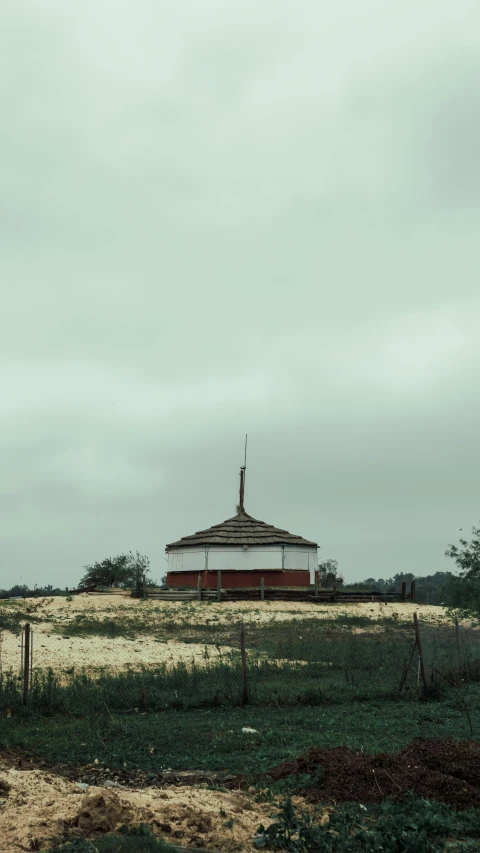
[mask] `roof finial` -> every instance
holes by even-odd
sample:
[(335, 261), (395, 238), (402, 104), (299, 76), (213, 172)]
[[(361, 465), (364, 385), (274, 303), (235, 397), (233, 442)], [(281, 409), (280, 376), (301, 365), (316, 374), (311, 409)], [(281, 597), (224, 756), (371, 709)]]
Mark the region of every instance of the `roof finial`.
[(248, 436), (246, 434), (245, 443), (245, 447), (244, 466), (241, 467), (240, 472), (240, 489), (239, 498), (238, 513), (245, 513), (244, 504), (245, 480), (246, 465), (247, 445), (247, 440)]

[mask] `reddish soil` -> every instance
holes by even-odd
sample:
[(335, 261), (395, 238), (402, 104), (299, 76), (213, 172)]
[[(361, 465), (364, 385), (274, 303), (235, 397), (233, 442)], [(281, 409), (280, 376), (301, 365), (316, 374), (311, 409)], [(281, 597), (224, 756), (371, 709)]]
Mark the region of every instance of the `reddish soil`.
[(378, 802), (388, 798), (399, 799), (409, 790), (420, 797), (447, 803), (462, 809), (480, 806), (480, 743), (473, 741), (458, 741), (447, 739), (428, 739), (416, 738), (398, 754), (365, 755), (343, 747), (328, 749), (313, 748), (295, 760), (283, 763), (257, 779), (266, 783), (287, 778), (292, 774), (314, 774), (318, 767), (322, 767), (325, 775), (317, 787), (299, 789), (295, 792), (301, 794), (311, 803)]

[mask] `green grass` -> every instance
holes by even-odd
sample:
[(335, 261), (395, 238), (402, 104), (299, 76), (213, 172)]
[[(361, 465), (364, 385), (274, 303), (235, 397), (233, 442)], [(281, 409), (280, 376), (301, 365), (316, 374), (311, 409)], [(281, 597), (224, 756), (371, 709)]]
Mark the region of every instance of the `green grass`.
[(0, 632), (4, 631), (8, 631), (15, 634), (19, 634), (24, 627), (25, 623), (29, 622), (32, 623), (40, 621), (41, 617), (32, 610), (17, 606), (17, 602), (10, 602), (3, 599), (0, 603)]
[(314, 816), (299, 813), (293, 806), (290, 799), (286, 799), (275, 821), (266, 828), (260, 826), (255, 846), (286, 851), (290, 853), (367, 853), (375, 851), (386, 853), (468, 853), (479, 849), (480, 827), (480, 808), (458, 813), (447, 805), (407, 796), (402, 803), (385, 802), (378, 806), (349, 805), (335, 808), (327, 825), (321, 826)]
[[(223, 708), (182, 712), (167, 710), (160, 713), (121, 715), (111, 714), (105, 709), (103, 714), (79, 719), (59, 716), (18, 721), (13, 718), (4, 721), (0, 736), (0, 746), (23, 750), (30, 755), (54, 763), (85, 765), (96, 761), (112, 770), (126, 766), (154, 774), (168, 770), (203, 770), (234, 773), (251, 773), (262, 772), (283, 761), (296, 756), (311, 746), (334, 747), (342, 744), (355, 749), (373, 753), (398, 751), (415, 737), (452, 737), (458, 739), (478, 738), (480, 731), (480, 688), (475, 685), (470, 688), (468, 699), (473, 729), (472, 735), (462, 706), (455, 694), (441, 702), (366, 702), (314, 707), (280, 708), (273, 707)], [(257, 735), (242, 734), (243, 725), (257, 729)]]
[[(417, 699), (417, 659), (412, 654), (413, 634), (389, 625), (354, 633), (349, 623), (326, 627), (311, 619), (248, 626), (246, 633), (249, 704), (285, 706), (315, 705), (373, 699), (398, 699), (401, 681), (403, 698)], [(27, 708), (39, 713), (97, 713), (106, 705), (113, 711), (181, 709), (242, 705), (242, 671), (237, 626), (223, 626), (222, 630), (235, 631), (213, 642), (218, 626), (209, 624), (201, 626), (186, 624), (178, 633), (184, 642), (203, 640), (203, 660), (172, 665), (160, 664), (154, 668), (131, 667), (121, 674), (103, 668), (74, 669), (57, 674), (51, 671), (34, 671)], [(428, 682), (437, 693), (466, 675), (460, 668), (455, 635), (451, 628), (428, 627), (421, 632)], [(22, 709), (21, 682), (14, 673), (5, 672), (0, 678), (0, 711), (19, 713)], [(463, 631), (460, 646), (461, 661), (470, 682), (480, 682), (480, 645), (477, 637), (470, 637)], [(115, 636), (116, 620), (91, 621), (80, 618), (64, 629), (71, 635), (77, 625), (80, 632), (103, 624), (106, 636)], [(221, 651), (220, 642), (230, 644), (231, 651)], [(402, 675), (409, 660), (408, 676), (403, 683)], [(167, 641), (157, 636), (159, 642)]]
[[(125, 712), (137, 709), (151, 711), (229, 706), (234, 707), (242, 704), (242, 671), (239, 651), (212, 660), (212, 652), (206, 646), (203, 663), (179, 663), (173, 666), (162, 664), (152, 669), (142, 668), (130, 669), (117, 674), (100, 668), (57, 674), (50, 670), (33, 673), (26, 710), (39, 714), (68, 713), (78, 715), (97, 713), (107, 705), (112, 711)], [(388, 655), (388, 650), (378, 649), (376, 659), (370, 656), (361, 657), (363, 651), (359, 646), (345, 649), (345, 659), (336, 665), (321, 661), (308, 661), (304, 664), (288, 661), (281, 663), (264, 659), (249, 658), (247, 675), (250, 704), (272, 706), (324, 705), (342, 701), (349, 702), (361, 699), (397, 697), (402, 663)], [(0, 675), (0, 712), (22, 714), (22, 681), (11, 672)], [(407, 687), (402, 694), (407, 698), (416, 699), (415, 672), (412, 667)], [(326, 643), (323, 654), (329, 654)]]
[[(126, 829), (118, 834), (105, 836), (94, 840), (82, 839), (75, 839), (71, 841), (60, 841), (52, 846), (46, 853), (178, 853), (179, 847), (167, 843), (162, 839), (153, 835), (147, 825), (142, 825), (137, 828)], [(209, 853), (205, 849), (202, 853)]]
[[(168, 609), (157, 607), (150, 607), (147, 602), (142, 602), (143, 606), (139, 606), (134, 612), (131, 608), (118, 608), (110, 615), (99, 617), (94, 613), (79, 613), (67, 624), (57, 624), (56, 630), (64, 635), (85, 637), (94, 636), (155, 636), (165, 639), (175, 638), (180, 641), (219, 643), (223, 645), (238, 645), (239, 635), (239, 624), (243, 615), (215, 609), (214, 604), (204, 622), (206, 604), (195, 606), (187, 602), (173, 620)], [(337, 613), (333, 612), (319, 620), (314, 613), (301, 619), (277, 620), (274, 610), (268, 623), (249, 622), (249, 615), (255, 614), (253, 610), (245, 614), (246, 629), (253, 643), (267, 640), (267, 647), (282, 640), (285, 630), (296, 633), (299, 628), (305, 633), (314, 631), (316, 638), (322, 630), (349, 630), (356, 628), (412, 629), (412, 623), (391, 615), (372, 620), (366, 615)], [(202, 621), (196, 621), (201, 614)]]
[[(245, 626), (246, 646), (250, 654), (264, 660), (279, 660), (308, 663), (310, 677), (321, 678), (324, 689), (338, 699), (339, 692), (357, 692), (360, 688), (374, 693), (391, 692), (400, 681), (403, 667), (408, 659), (415, 637), (412, 623), (394, 615), (372, 620), (366, 615), (332, 613), (331, 618), (305, 618), (280, 621), (272, 611), (272, 618), (266, 623), (247, 622)], [(197, 623), (199, 609), (187, 604), (175, 621), (170, 618), (168, 611), (144, 605), (136, 614), (123, 612), (99, 619), (92, 615), (79, 614), (67, 624), (57, 624), (56, 630), (68, 637), (86, 637), (99, 636), (111, 639), (117, 637), (140, 638), (147, 636), (161, 642), (197, 643), (211, 650), (222, 646), (239, 652), (240, 630), (238, 618), (212, 607), (212, 615), (203, 623)], [(443, 671), (458, 667), (457, 645), (453, 625), (422, 624), (422, 641), (427, 669)], [(471, 676), (476, 669), (480, 678), (480, 646), (474, 631), (461, 629), (461, 655), (470, 668)], [(257, 678), (258, 692), (263, 692)], [(268, 692), (273, 688), (269, 681)]]

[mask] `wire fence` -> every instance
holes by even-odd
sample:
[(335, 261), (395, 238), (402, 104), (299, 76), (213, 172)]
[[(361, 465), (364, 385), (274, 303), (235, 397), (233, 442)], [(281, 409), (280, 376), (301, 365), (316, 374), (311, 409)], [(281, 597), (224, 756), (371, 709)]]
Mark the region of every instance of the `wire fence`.
[[(191, 625), (181, 638), (159, 639), (164, 645), (155, 661), (142, 661), (142, 637), (123, 639), (132, 643), (129, 659), (107, 664), (96, 643), (90, 655), (84, 651), (90, 640), (78, 629), (78, 636), (69, 636), (68, 666), (59, 654), (57, 662), (49, 661), (42, 632), (26, 623), (17, 634), (5, 631), (0, 636), (0, 711), (12, 714), (23, 708), (45, 713), (87, 714), (107, 708), (121, 712), (245, 705), (314, 705), (386, 698), (415, 700), (438, 694), (443, 690), (454, 689), (464, 696), (469, 684), (480, 680), (480, 632), (453, 623), (436, 626), (418, 623), (415, 616), (413, 622), (397, 625), (323, 623), (314, 619), (227, 625)], [(108, 645), (120, 651), (121, 638), (107, 634), (102, 640), (105, 651)]]

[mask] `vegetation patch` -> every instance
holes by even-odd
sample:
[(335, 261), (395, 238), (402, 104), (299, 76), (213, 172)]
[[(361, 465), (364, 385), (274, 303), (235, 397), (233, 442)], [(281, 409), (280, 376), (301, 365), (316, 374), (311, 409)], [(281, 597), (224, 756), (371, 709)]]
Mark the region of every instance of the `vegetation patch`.
[(452, 853), (470, 853), (477, 849), (480, 836), (480, 810), (476, 808), (468, 811), (459, 812), (446, 805), (406, 795), (401, 803), (385, 802), (378, 806), (366, 806), (358, 803), (333, 809), (326, 820), (318, 820), (315, 816), (295, 808), (290, 798), (286, 799), (275, 820), (266, 828), (261, 824), (254, 840), (255, 847), (288, 851), (292, 853), (365, 853), (369, 851), (381, 851), (387, 853), (441, 853), (448, 850)]
[(178, 853), (179, 848), (166, 843), (163, 839), (153, 835), (148, 825), (143, 824), (137, 828), (127, 828), (114, 835), (108, 835), (94, 840), (82, 839), (75, 839), (71, 841), (59, 841), (49, 848), (48, 853)]
[[(46, 762), (66, 773), (72, 768), (72, 778), (89, 783), (108, 767), (107, 779), (114, 770), (126, 781), (141, 785), (159, 782), (172, 771), (206, 771), (215, 773), (252, 775), (267, 772), (282, 761), (293, 760), (310, 748), (333, 748), (341, 744), (354, 751), (374, 754), (402, 750), (414, 737), (468, 739), (472, 737), (462, 704), (454, 691), (441, 702), (425, 702), (373, 701), (323, 706), (299, 706), (292, 708), (265, 706), (202, 709), (179, 712), (172, 708), (156, 713), (143, 713), (139, 710), (126, 714), (120, 714), (105, 707), (100, 712), (90, 715), (17, 718), (3, 718), (0, 736), (0, 746)], [(475, 734), (480, 731), (480, 689), (476, 684), (469, 695), (472, 722)], [(248, 726), (256, 731), (245, 734), (242, 729)]]

